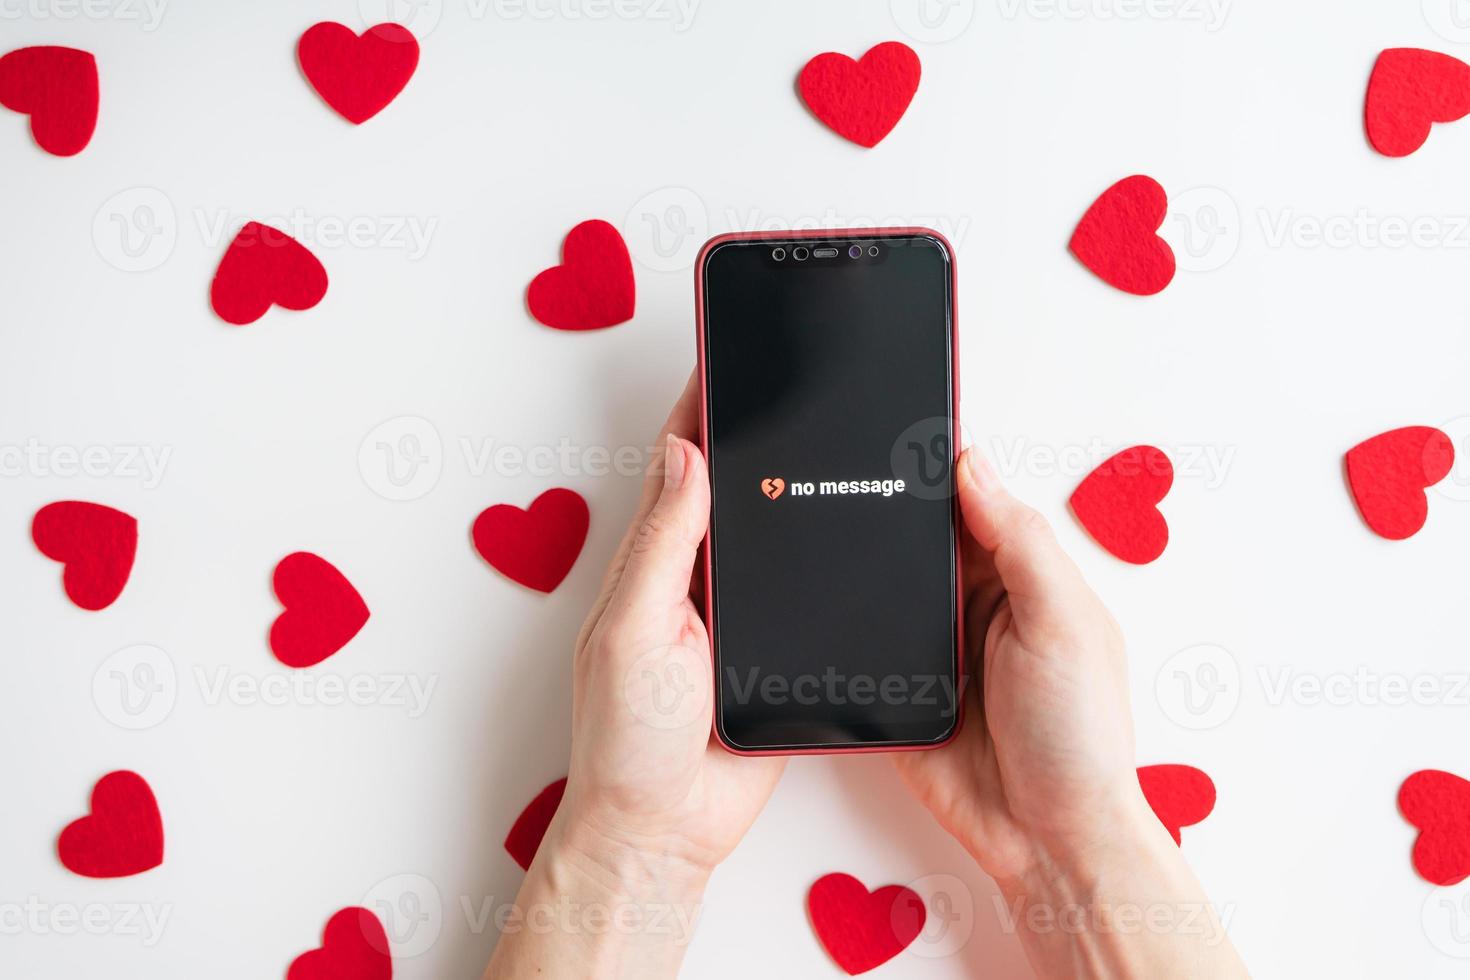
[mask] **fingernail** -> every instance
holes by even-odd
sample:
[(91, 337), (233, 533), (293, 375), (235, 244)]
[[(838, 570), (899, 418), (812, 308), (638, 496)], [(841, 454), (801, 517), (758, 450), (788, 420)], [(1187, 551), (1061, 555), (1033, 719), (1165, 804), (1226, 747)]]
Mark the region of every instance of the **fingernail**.
[(686, 473), (686, 466), (685, 455), (676, 437), (671, 432), (666, 438), (665, 463), (665, 488), (677, 490), (683, 486)]

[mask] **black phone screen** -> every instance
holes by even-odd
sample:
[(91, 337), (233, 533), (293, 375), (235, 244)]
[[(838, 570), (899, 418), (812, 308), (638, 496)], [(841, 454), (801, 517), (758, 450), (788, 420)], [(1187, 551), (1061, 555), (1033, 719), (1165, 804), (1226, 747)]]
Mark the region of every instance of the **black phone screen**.
[(946, 739), (958, 721), (955, 524), (953, 493), (952, 257), (940, 239), (921, 234), (864, 238), (728, 241), (710, 247), (702, 264), (709, 463), (712, 483), (711, 602), (719, 734), (733, 748), (760, 751), (928, 744)]

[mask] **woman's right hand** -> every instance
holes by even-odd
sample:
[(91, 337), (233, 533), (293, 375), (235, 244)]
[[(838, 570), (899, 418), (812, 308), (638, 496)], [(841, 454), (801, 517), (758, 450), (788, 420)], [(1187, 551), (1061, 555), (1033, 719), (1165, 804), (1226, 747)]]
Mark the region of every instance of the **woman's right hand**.
[[(1215, 914), (1170, 837), (1150, 809), (1137, 780), (1125, 647), (1120, 628), (1057, 541), (1045, 519), (1006, 491), (990, 464), (973, 448), (965, 452), (956, 469), (957, 492), (965, 529), (962, 558), (969, 671), (963, 727), (952, 743), (933, 751), (896, 753), (894, 759), (911, 790), (999, 884), (1014, 910), (1026, 916), (1016, 927), (1040, 975), (1246, 976)], [(1137, 912), (1165, 925), (1157, 932), (1124, 936), (1117, 923)], [(1058, 929), (1055, 923), (1077, 915), (1101, 931)], [(1027, 928), (1037, 922), (1054, 924), (1050, 929)]]

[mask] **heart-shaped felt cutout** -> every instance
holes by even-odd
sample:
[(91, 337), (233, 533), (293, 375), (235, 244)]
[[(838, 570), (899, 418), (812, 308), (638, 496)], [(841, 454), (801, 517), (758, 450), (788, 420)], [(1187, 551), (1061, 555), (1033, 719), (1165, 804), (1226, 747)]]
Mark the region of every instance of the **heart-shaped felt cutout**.
[(58, 46), (35, 46), (12, 51), (0, 58), (0, 105), (17, 112), (29, 115), (33, 138), (42, 149), (56, 156), (72, 156), (85, 148), (94, 133), (98, 115), (99, 83), (95, 59), (89, 52)]
[(609, 222), (593, 219), (578, 224), (564, 238), (561, 264), (542, 271), (531, 281), (527, 294), (528, 309), (536, 320), (555, 329), (575, 331), (606, 328), (632, 319), (635, 308), (635, 282), (631, 258), (621, 234)]
[(761, 490), (769, 499), (774, 500), (778, 498), (784, 491), (786, 484), (782, 478), (776, 477), (764, 479), (761, 484)]
[(296, 552), (285, 557), (276, 566), (273, 576), (273, 589), (284, 610), (273, 623), (269, 637), (270, 648), (279, 661), (290, 667), (303, 668), (318, 664), (338, 651), (358, 633), (370, 617), (369, 610), (359, 593), (342, 573), (327, 561), (312, 553)]
[(1169, 535), (1167, 523), (1157, 507), (1172, 487), (1174, 469), (1166, 454), (1153, 446), (1134, 446), (1112, 456), (1083, 479), (1070, 498), (1071, 507), (1081, 524), (1099, 544), (1116, 557), (1133, 564), (1146, 564), (1158, 558), (1165, 550)]
[(39, 550), (47, 557), (64, 564), (63, 585), (67, 596), (80, 608), (96, 611), (105, 608), (117, 599), (127, 582), (135, 558), (138, 534), (136, 521), (131, 515), (100, 504), (80, 501), (60, 501), (41, 507), (32, 520), (32, 537)]
[(297, 47), (298, 60), (308, 81), (328, 105), (353, 124), (361, 124), (381, 111), (400, 93), (414, 74), (420, 55), (419, 45), (410, 31), (397, 23), (382, 23), (368, 29), (360, 36), (344, 25), (333, 22), (321, 22), (308, 29), (299, 39)]
[(1199, 823), (1212, 812), (1216, 799), (1216, 788), (1208, 775), (1199, 769), (1186, 765), (1163, 764), (1137, 768), (1137, 776), (1144, 795), (1153, 811), (1171, 835), (1177, 845), (1181, 843), (1181, 828)]
[(392, 963), (386, 934), (378, 917), (368, 909), (348, 906), (333, 915), (324, 929), (322, 946), (297, 956), (289, 968), (286, 980), (392, 980)]
[(1387, 539), (1400, 540), (1411, 536), (1422, 528), (1427, 519), (1428, 501), (1424, 491), (1446, 477), (1454, 464), (1454, 445), (1445, 433), (1433, 427), (1411, 426), (1386, 432), (1366, 440), (1348, 451), (1345, 458), (1347, 477), (1352, 495), (1364, 520), (1374, 532)]
[(1470, 113), (1470, 65), (1448, 55), (1421, 49), (1398, 48), (1381, 51), (1368, 82), (1365, 103), (1365, 129), (1371, 145), (1383, 155), (1401, 157), (1414, 152), (1428, 139), (1432, 124), (1455, 121)]
[(561, 778), (547, 786), (527, 805), (514, 822), (504, 842), (504, 847), (516, 863), (524, 870), (528, 870), (564, 794), (567, 780)]
[(807, 896), (808, 913), (817, 936), (832, 958), (847, 973), (854, 976), (876, 968), (903, 951), (922, 931), (928, 914), (923, 901), (912, 889), (897, 885), (883, 886), (871, 892), (855, 877), (840, 872), (824, 876), (812, 885)]
[(1455, 885), (1470, 875), (1470, 782), (1449, 772), (1437, 770), (1420, 770), (1406, 779), (1398, 793), (1398, 806), (1404, 817), (1420, 831), (1412, 850), (1413, 866), (1422, 877), (1437, 885)]
[(472, 530), (473, 543), (480, 555), (493, 567), (516, 582), (541, 592), (550, 593), (561, 583), (573, 566), (584, 544), (590, 523), (590, 513), (585, 500), (573, 490), (555, 488), (542, 493), (526, 510), (507, 504), (490, 506), (476, 518)]
[(800, 94), (812, 113), (837, 134), (864, 147), (872, 148), (890, 133), (911, 103), (920, 81), (921, 69), (919, 58), (911, 48), (901, 42), (891, 41), (875, 45), (857, 61), (842, 53), (828, 52), (812, 58), (801, 71), (798, 82)]
[(325, 295), (328, 284), (326, 271), (316, 256), (289, 235), (274, 228), (252, 221), (243, 226), (222, 257), (211, 285), (211, 301), (214, 311), (226, 322), (237, 325), (249, 324), (263, 316), (272, 304), (298, 311), (314, 307)]
[(1080, 220), (1069, 243), (1070, 250), (1088, 268), (1110, 285), (1134, 295), (1152, 295), (1164, 289), (1172, 280), (1176, 266), (1173, 250), (1157, 233), (1167, 214), (1167, 197), (1162, 187), (1149, 176), (1135, 175), (1119, 180), (1095, 200)]
[(161, 865), (164, 854), (163, 824), (155, 798), (147, 782), (135, 772), (120, 770), (108, 774), (96, 783), (91, 795), (90, 814), (71, 822), (60, 834), (57, 847), (62, 864), (76, 874), (94, 878), (115, 878), (138, 874)]

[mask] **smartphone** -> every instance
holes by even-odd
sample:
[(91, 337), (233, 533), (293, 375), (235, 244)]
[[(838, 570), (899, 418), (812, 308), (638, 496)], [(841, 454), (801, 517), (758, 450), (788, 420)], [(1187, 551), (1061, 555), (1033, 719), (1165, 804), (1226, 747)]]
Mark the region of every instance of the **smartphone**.
[(695, 267), (703, 448), (710, 468), (713, 511), (705, 551), (705, 612), (715, 665), (715, 731), (725, 746), (736, 753), (779, 754), (877, 751), (940, 746), (960, 725), (961, 628), (957, 558), (958, 511), (953, 489), (958, 409), (954, 254), (944, 237), (926, 228), (731, 234), (706, 242)]

